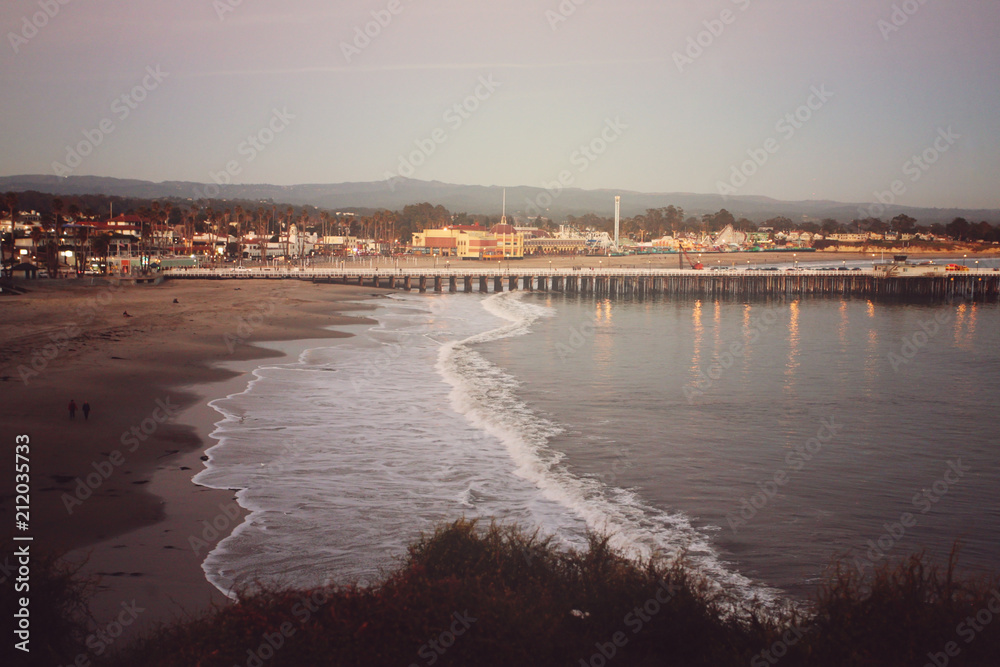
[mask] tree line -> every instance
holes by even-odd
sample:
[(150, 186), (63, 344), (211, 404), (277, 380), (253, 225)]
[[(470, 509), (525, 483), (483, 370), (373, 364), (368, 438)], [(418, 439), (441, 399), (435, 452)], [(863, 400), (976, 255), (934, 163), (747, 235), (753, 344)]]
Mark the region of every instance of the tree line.
[[(277, 204), (271, 201), (163, 198), (148, 199), (92, 194), (59, 196), (35, 191), (4, 194), (2, 207), (16, 223), (23, 209), (40, 212), (42, 227), (3, 236), (4, 258), (8, 265), (14, 263), (14, 236), (30, 235), (34, 256), (42, 258), (53, 272), (59, 271), (58, 251), (67, 247), (67, 235), (78, 259), (88, 254), (105, 257), (116, 233), (89, 235), (88, 227), (74, 227), (72, 235), (65, 232), (65, 224), (105, 221), (110, 215), (134, 215), (140, 219), (140, 250), (153, 250), (171, 230), (179, 230), (185, 252), (193, 251), (193, 237), (202, 233), (218, 239), (236, 238), (231, 254), (241, 255), (243, 239), (250, 232), (271, 242), (288, 242), (290, 228), (324, 237), (347, 236), (369, 239), (390, 246), (410, 244), (413, 234), (424, 229), (456, 225), (479, 225), (487, 227), (500, 221), (500, 217), (463, 212), (454, 214), (443, 206), (426, 202), (407, 205), (397, 212), (386, 209), (354, 209), (335, 213), (312, 205)], [(1000, 228), (986, 221), (975, 223), (959, 217), (946, 224), (921, 225), (916, 219), (902, 213), (887, 221), (873, 217), (843, 222), (830, 218), (815, 222), (797, 222), (785, 217), (772, 217), (759, 224), (723, 209), (698, 216), (688, 215), (683, 208), (670, 205), (621, 219), (621, 234), (638, 242), (686, 233), (716, 234), (730, 224), (737, 231), (750, 232), (769, 228), (775, 231), (799, 231), (828, 234), (850, 232), (931, 234), (963, 242), (1000, 242)], [(577, 228), (613, 232), (614, 219), (589, 213), (578, 217), (568, 214), (565, 223)], [(558, 222), (537, 216), (530, 224), (543, 229), (555, 230)]]

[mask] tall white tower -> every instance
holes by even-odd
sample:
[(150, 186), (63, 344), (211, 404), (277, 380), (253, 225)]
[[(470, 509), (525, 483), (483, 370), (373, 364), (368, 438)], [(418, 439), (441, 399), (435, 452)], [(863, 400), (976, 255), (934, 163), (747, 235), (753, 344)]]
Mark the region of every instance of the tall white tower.
[(614, 238), (615, 250), (619, 250), (619, 240), (620, 218), (620, 196), (615, 196), (615, 215)]

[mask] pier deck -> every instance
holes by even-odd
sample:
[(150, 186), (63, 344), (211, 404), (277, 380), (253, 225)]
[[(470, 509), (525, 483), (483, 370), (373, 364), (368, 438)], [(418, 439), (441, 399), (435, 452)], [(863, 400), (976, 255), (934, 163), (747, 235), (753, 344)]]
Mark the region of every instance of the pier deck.
[(941, 276), (883, 277), (870, 269), (845, 271), (811, 270), (783, 271), (752, 270), (722, 271), (606, 268), (518, 269), (452, 268), (446, 269), (321, 267), (317, 268), (277, 268), (171, 269), (163, 273), (168, 279), (296, 279), (324, 283), (347, 284), (406, 291), (461, 292), (489, 293), (516, 290), (618, 296), (674, 295), (679, 296), (749, 298), (783, 295), (821, 295), (924, 300), (933, 301), (954, 298), (969, 298), (979, 301), (996, 301), (1000, 292), (1000, 272), (985, 269), (956, 272)]

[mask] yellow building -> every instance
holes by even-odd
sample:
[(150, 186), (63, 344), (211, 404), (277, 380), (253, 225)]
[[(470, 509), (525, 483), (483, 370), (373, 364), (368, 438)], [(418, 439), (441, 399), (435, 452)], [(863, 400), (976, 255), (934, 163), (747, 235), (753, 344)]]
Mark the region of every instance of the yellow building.
[(453, 226), (440, 229), (429, 229), (414, 234), (412, 244), (414, 248), (426, 248), (432, 255), (446, 257), (457, 257), (463, 259), (476, 259), (523, 258), (524, 250), (524, 238), (522, 233), (517, 232), (509, 225), (497, 225), (489, 231), (477, 225), (472, 226)]
[(524, 256), (524, 234), (518, 231), (510, 225), (503, 222), (496, 225), (490, 230), (493, 236), (496, 240), (496, 244), (499, 250), (502, 251), (504, 258), (513, 259), (522, 259)]

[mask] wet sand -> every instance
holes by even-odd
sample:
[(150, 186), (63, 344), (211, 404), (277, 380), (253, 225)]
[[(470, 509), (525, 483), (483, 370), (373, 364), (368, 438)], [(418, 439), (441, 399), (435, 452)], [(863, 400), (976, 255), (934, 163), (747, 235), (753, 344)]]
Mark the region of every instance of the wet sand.
[[(134, 600), (143, 611), (128, 633), (177, 617), (199, 613), (211, 604), (225, 604), (228, 599), (207, 582), (200, 567), (206, 553), (243, 518), (232, 493), (193, 485), (190, 478), (202, 468), (201, 456), (214, 442), (207, 437), (219, 416), (206, 401), (245, 389), (249, 373), (261, 358), (279, 357), (305, 340), (348, 336), (327, 327), (361, 323), (368, 305), (353, 302), (372, 296), (372, 288), (319, 285), (295, 281), (167, 281), (162, 284), (119, 287), (86, 279), (25, 281), (26, 295), (0, 297), (0, 429), (2, 441), (12, 447), (18, 434), (30, 436), (31, 493), (29, 534), (33, 554), (58, 552), (75, 561), (88, 560), (83, 573), (100, 575), (100, 591), (92, 603), (97, 625), (113, 620), (123, 604)], [(1, 480), (0, 517), (8, 546), (14, 529), (13, 461)], [(205, 521), (219, 525), (218, 535), (205, 531)], [(270, 347), (256, 346), (263, 341), (295, 341)], [(5, 548), (0, 565), (9, 565), (12, 549)], [(79, 406), (73, 419), (69, 417), (68, 404), (71, 399)], [(81, 411), (84, 401), (92, 407), (87, 420)]]

